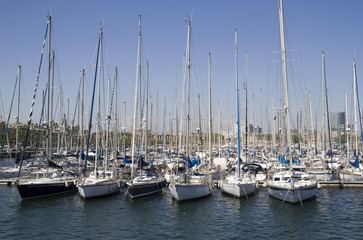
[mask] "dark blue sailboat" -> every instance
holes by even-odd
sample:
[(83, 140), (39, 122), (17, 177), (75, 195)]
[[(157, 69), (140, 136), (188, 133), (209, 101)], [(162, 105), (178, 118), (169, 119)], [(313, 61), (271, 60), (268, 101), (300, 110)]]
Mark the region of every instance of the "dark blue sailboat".
[[(49, 167), (54, 166), (52, 161), (51, 146), (48, 141), (46, 168), (44, 172), (39, 171), (36, 175), (41, 177), (34, 179), (32, 179), (26, 182), (19, 182), (19, 178), (24, 157), (24, 150), (26, 149), (32, 117), (34, 104), (38, 86), (41, 67), (44, 50), (48, 32), (48, 39), (48, 81), (47, 85), (48, 99), (49, 101), (50, 77), (50, 44), (51, 22), (51, 17), (49, 14), (48, 16), (47, 26), (42, 49), (40, 64), (38, 71), (37, 79), (33, 97), (33, 99), (28, 122), (26, 135), (24, 141), (23, 148), (21, 156), (19, 160), (19, 170), (18, 177), (17, 186), (20, 196), (24, 199), (41, 197), (72, 192), (76, 190), (76, 177), (73, 172), (69, 171), (64, 171), (60, 169), (54, 168), (51, 171)], [(45, 95), (43, 99), (43, 103), (42, 112), (44, 109)], [(51, 129), (48, 124), (48, 131), (51, 131)], [(50, 119), (48, 119), (48, 123), (51, 123)], [(49, 104), (48, 107), (48, 114), (49, 112)]]

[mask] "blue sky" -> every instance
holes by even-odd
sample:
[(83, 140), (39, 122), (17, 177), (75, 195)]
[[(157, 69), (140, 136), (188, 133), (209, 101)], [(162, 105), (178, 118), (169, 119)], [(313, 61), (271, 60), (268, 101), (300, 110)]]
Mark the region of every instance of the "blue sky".
[[(272, 91), (276, 99), (280, 92), (280, 49), (278, 14), (278, 0), (208, 1), (96, 1), (92, 0), (82, 1), (25, 1), (0, 1), (0, 26), (2, 34), (0, 48), (0, 87), (6, 115), (9, 107), (18, 64), (22, 64), (22, 92), (20, 121), (25, 122), (28, 117), (46, 24), (46, 15), (51, 12), (53, 23), (53, 48), (56, 52), (56, 86), (62, 85), (64, 91), (65, 111), (67, 98), (74, 103), (77, 93), (81, 67), (85, 68), (87, 77), (86, 90), (86, 101), (90, 102), (99, 24), (103, 23), (106, 56), (105, 75), (113, 78), (114, 66), (118, 66), (119, 78), (119, 107), (126, 100), (128, 120), (132, 113), (136, 63), (138, 15), (142, 15), (142, 46), (143, 62), (148, 58), (151, 101), (156, 112), (156, 91), (159, 92), (159, 115), (161, 116), (165, 96), (167, 102), (167, 113), (174, 112), (176, 86), (178, 90), (178, 107), (180, 111), (183, 75), (183, 56), (186, 47), (187, 25), (184, 20), (187, 16), (192, 18), (192, 67), (193, 89), (192, 105), (196, 106), (196, 93), (200, 92), (202, 113), (206, 120), (208, 111), (208, 51), (212, 53), (212, 77), (213, 115), (217, 117), (217, 105), (219, 101), (223, 120), (235, 119), (234, 29), (238, 29), (239, 69), (241, 88), (245, 78), (245, 52), (248, 51), (250, 109), (252, 109), (252, 93), (255, 97), (255, 118), (259, 120), (261, 109), (261, 94), (263, 109), (272, 110)], [(330, 111), (344, 111), (345, 107), (344, 91), (348, 91), (348, 109), (351, 105), (352, 61), (355, 54), (357, 62), (357, 75), (360, 88), (363, 50), (362, 44), (363, 2), (359, 0), (343, 1), (334, 0), (306, 1), (290, 0), (284, 2), (287, 45), (290, 60), (288, 67), (290, 104), (301, 108), (304, 104), (304, 92), (306, 87), (311, 95), (313, 109), (321, 113), (321, 49), (325, 50)], [(46, 75), (44, 64), (41, 79), (41, 87), (45, 87)], [(70, 104), (70, 112), (73, 113), (74, 104)], [(39, 115), (40, 107), (38, 106), (35, 113)], [(253, 111), (248, 113), (252, 121)], [(246, 98), (242, 97), (242, 106)], [(38, 122), (38, 118), (34, 118), (33, 122)]]

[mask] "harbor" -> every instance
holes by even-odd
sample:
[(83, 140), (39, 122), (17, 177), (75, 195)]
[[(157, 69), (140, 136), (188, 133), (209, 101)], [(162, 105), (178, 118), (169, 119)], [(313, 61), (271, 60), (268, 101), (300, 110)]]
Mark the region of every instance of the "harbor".
[[(170, 6), (164, 2), (139, 6), (134, 3), (106, 2), (104, 6), (95, 7), (92, 0), (85, 6), (76, 1), (67, 14), (62, 4), (54, 1), (56, 11), (50, 11), (41, 18), (29, 18), (32, 31), (21, 30), (23, 46), (17, 37), (7, 44), (21, 48), (24, 54), (0, 47), (9, 57), (4, 67), (0, 64), (5, 79), (0, 90), (0, 198), (3, 215), (0, 221), (0, 239), (289, 239), (361, 239), (360, 223), (363, 219), (363, 111), (360, 104), (361, 65), (359, 58), (361, 41), (347, 40), (345, 36), (356, 32), (350, 25), (353, 14), (346, 15), (339, 24), (325, 19), (334, 19), (340, 4), (315, 3), (318, 10), (311, 8), (311, 18), (306, 18), (300, 2), (276, 0), (274, 4), (267, 0), (258, 7), (255, 2), (211, 3), (218, 8), (207, 14), (204, 3), (196, 2), (197, 10), (195, 15), (191, 2), (185, 4), (192, 9), (190, 15), (180, 16), (186, 9), (176, 2)], [(84, 22), (71, 21), (79, 7), (84, 7), (81, 17)], [(346, 31), (339, 39), (324, 36), (336, 33), (338, 29)], [(353, 56), (343, 53), (337, 46), (350, 50), (357, 45)], [(15, 64), (13, 57), (33, 57)], [(95, 25), (99, 12), (109, 14)], [(10, 82), (10, 64), (17, 67)], [(9, 12), (16, 6), (10, 2), (6, 7)], [(217, 20), (219, 6), (224, 16)], [(17, 34), (6, 26), (4, 32)], [(15, 30), (20, 22), (10, 22)], [(23, 13), (34, 17), (35, 13), (27, 11)], [(306, 68), (302, 66), (303, 59), (309, 63)], [(303, 43), (296, 41), (295, 31)], [(244, 12), (236, 11), (235, 3)], [(276, 37), (266, 36), (271, 31)], [(38, 49), (38, 55), (29, 49)], [(299, 27), (291, 27), (297, 22)]]

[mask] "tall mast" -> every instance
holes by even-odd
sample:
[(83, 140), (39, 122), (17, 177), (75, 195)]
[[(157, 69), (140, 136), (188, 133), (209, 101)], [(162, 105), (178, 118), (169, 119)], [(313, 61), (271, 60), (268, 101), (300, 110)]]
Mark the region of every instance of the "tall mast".
[(240, 134), (239, 111), (239, 94), (238, 75), (238, 58), (237, 37), (237, 29), (235, 29), (235, 69), (236, 87), (236, 104), (237, 122), (237, 143), (238, 151), (237, 155), (238, 161), (238, 176), (240, 176)]
[(101, 116), (100, 117), (101, 105), (101, 80), (101, 74), (102, 58), (102, 54), (103, 34), (102, 30), (103, 28), (101, 24), (100, 26), (100, 38), (99, 57), (99, 62), (98, 66), (97, 66), (99, 70), (98, 73), (98, 100), (96, 118), (96, 143), (95, 162), (95, 166), (94, 170), (96, 174), (97, 171), (97, 169), (99, 150), (99, 135)]
[(48, 15), (48, 73), (47, 96), (47, 152), (46, 150), (47, 154), (46, 168), (48, 169), (49, 165), (49, 161), (50, 161), (52, 157), (51, 154), (50, 138), (51, 130), (50, 108), (50, 84), (51, 78), (50, 74), (51, 62), (51, 17), (52, 16)]
[(218, 123), (219, 129), (218, 128), (219, 134), (219, 147), (218, 156), (220, 159), (221, 155), (221, 145), (222, 137), (221, 133), (222, 117), (222, 113), (220, 109), (220, 104), (218, 101), (218, 105), (219, 119), (219, 125)]
[(348, 117), (348, 102), (347, 91), (345, 91), (345, 130), (346, 142), (347, 156), (348, 160), (350, 156), (349, 152), (349, 148), (348, 133), (349, 124)]
[[(332, 150), (331, 142), (330, 125), (329, 113), (328, 102), (328, 95), (326, 79), (325, 62), (325, 58), (324, 51), (322, 51), (322, 73), (324, 84), (325, 101), (325, 105), (326, 111), (325, 110), (326, 115), (328, 131), (329, 149), (330, 150)], [(325, 123), (325, 118), (324, 121)]]
[[(357, 82), (356, 69), (356, 63), (354, 58), (353, 62), (354, 78), (356, 98), (357, 104), (357, 108), (360, 126), (360, 131), (362, 142), (363, 144), (363, 135), (362, 122), (360, 106), (359, 99), (359, 95)], [(358, 145), (357, 143), (356, 151), (357, 157), (358, 155)], [(357, 133), (358, 135), (358, 132)]]
[(48, 94), (51, 94), (50, 113), (50, 133), (49, 137), (50, 141), (50, 155), (53, 156), (52, 151), (53, 142), (52, 139), (53, 138), (52, 136), (53, 130), (52, 132), (53, 126), (53, 111), (54, 93), (54, 81), (55, 57), (55, 51), (52, 51), (52, 75), (51, 88), (51, 92), (48, 92)]
[(85, 71), (82, 67), (81, 73), (82, 71), (82, 92), (81, 109), (81, 148), (79, 149), (84, 150), (84, 127), (83, 125), (84, 121), (83, 117), (84, 111), (84, 83)]
[(175, 94), (175, 112), (176, 126), (175, 124), (176, 130), (176, 135), (175, 133), (176, 139), (176, 151), (178, 157), (179, 155), (179, 135), (178, 118), (178, 109), (177, 105), (178, 107), (177, 93), (177, 89), (176, 87)]
[(20, 106), (20, 90), (21, 74), (21, 67), (19, 64), (18, 69), (18, 95), (17, 110), (16, 127), (16, 158), (18, 155), (19, 150), (18, 143), (18, 139), (19, 129), (18, 131), (19, 126), (19, 122)]
[(208, 55), (209, 65), (209, 155), (210, 159), (209, 163), (211, 169), (212, 167), (213, 160), (212, 157), (212, 113), (211, 98), (211, 54), (210, 51)]
[(248, 162), (248, 129), (248, 54), (246, 51), (246, 83), (245, 87), (246, 91), (246, 108), (245, 125), (245, 152), (246, 156), (245, 161)]
[(135, 149), (136, 121), (137, 112), (138, 96), (138, 87), (139, 77), (140, 73), (139, 73), (141, 66), (141, 61), (140, 57), (141, 49), (141, 17), (139, 14), (138, 25), (138, 40), (137, 59), (136, 76), (135, 87), (134, 106), (133, 125), (132, 144), (132, 164), (131, 179), (133, 179), (134, 170), (135, 156)]
[(148, 78), (148, 61), (146, 58), (146, 91), (145, 95), (146, 99), (145, 104), (146, 105), (145, 108), (146, 108), (145, 111), (145, 161), (149, 160), (148, 159), (148, 98), (149, 100), (148, 91), (148, 85), (149, 87)]
[(181, 113), (179, 137), (179, 149), (182, 149), (183, 152), (185, 152), (185, 136), (183, 136), (185, 132), (184, 127), (184, 118), (186, 114), (185, 113), (185, 107), (186, 89), (186, 57), (184, 53), (183, 60), (183, 89), (182, 102)]
[(115, 67), (115, 104), (114, 121), (114, 133), (113, 137), (114, 143), (114, 151), (113, 155), (114, 161), (113, 167), (115, 167), (117, 160), (118, 146), (117, 142), (118, 144), (117, 138), (118, 140), (117, 122), (118, 124), (118, 115), (117, 108), (118, 98), (117, 94), (118, 90), (118, 74), (117, 67)]
[(357, 94), (356, 87), (357, 89), (356, 82), (356, 76), (355, 63), (355, 59), (353, 59), (353, 92), (354, 110), (354, 127), (355, 139), (355, 143), (356, 155), (358, 155), (358, 120), (357, 103)]
[(188, 25), (187, 50), (187, 109), (186, 136), (186, 153), (188, 158), (190, 154), (189, 144), (189, 140), (190, 122), (190, 47), (191, 39), (190, 41), (191, 35), (191, 21), (190, 19), (186, 20), (186, 21)]
[[(286, 56), (285, 43), (284, 26), (283, 9), (282, 0), (280, 0), (279, 13), (280, 30), (281, 50), (282, 67), (283, 73), (284, 98), (284, 107), (286, 122), (286, 131), (287, 137), (286, 135), (287, 142), (287, 146), (289, 150), (290, 155), (292, 150), (290, 127), (290, 112), (288, 100), (288, 92), (287, 77)], [(290, 167), (292, 167), (292, 159), (290, 159)]]
[(198, 152), (201, 152), (202, 148), (202, 140), (201, 123), (201, 118), (200, 101), (200, 95), (198, 92), (198, 133), (197, 131), (198, 139), (197, 143), (198, 145)]

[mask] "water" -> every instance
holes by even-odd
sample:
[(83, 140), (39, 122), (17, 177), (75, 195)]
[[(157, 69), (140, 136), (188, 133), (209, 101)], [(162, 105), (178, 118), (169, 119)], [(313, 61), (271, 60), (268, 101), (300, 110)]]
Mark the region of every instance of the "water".
[(303, 206), (284, 203), (269, 197), (266, 189), (261, 189), (248, 199), (237, 199), (226, 195), (216, 189), (210, 197), (193, 201), (178, 203), (171, 199), (168, 189), (159, 194), (135, 200), (124, 198), (124, 193), (97, 199), (92, 199), (85, 201), (75, 194), (63, 195), (22, 201), (16, 189), (8, 187), (0, 187), (1, 214), (0, 227), (0, 239), (69, 239), (73, 238), (90, 239), (257, 239), (361, 239), (361, 223), (363, 219), (363, 189), (321, 189), (317, 197), (310, 201), (304, 202)]

